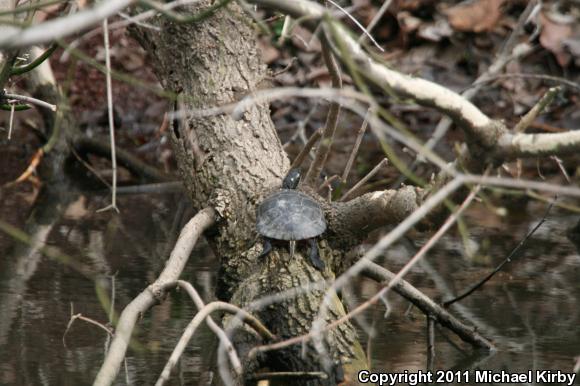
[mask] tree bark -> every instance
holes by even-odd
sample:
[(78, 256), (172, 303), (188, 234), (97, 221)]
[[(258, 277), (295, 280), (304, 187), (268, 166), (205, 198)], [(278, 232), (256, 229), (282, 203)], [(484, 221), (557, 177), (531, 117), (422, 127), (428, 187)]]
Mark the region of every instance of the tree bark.
[[(205, 108), (232, 102), (260, 88), (267, 74), (265, 66), (261, 62), (254, 31), (248, 20), (234, 3), (197, 24), (177, 24), (160, 16), (154, 21), (162, 30), (136, 28), (131, 31), (153, 60), (153, 68), (165, 88), (180, 94), (180, 108), (186, 111), (183, 119), (174, 120), (171, 135), (182, 178), (196, 209), (209, 206), (215, 209), (220, 218), (208, 238), (217, 256), (221, 259), (218, 298), (245, 308), (259, 298), (334, 277), (330, 268), (323, 273), (316, 271), (298, 251), (294, 259), (290, 259), (285, 248), (276, 248), (264, 262), (256, 259), (262, 249), (255, 227), (255, 207), (265, 195), (280, 187), (282, 178), (290, 164), (271, 121), (269, 107), (265, 104), (252, 107), (238, 121), (227, 115), (204, 118), (196, 118), (186, 110)], [(276, 351), (257, 362), (245, 363), (245, 371), (251, 372), (266, 364), (271, 371), (333, 371), (323, 364), (343, 362), (346, 372), (365, 367), (366, 361), (352, 324), (346, 323), (324, 336), (331, 362), (322, 361), (309, 349), (306, 357), (301, 356), (302, 346)], [(281, 301), (253, 312), (278, 338), (286, 338), (310, 332), (312, 321), (316, 318), (326, 287)], [(325, 242), (321, 242), (321, 255), (329, 268), (331, 259), (343, 254), (340, 250), (334, 250)], [(255, 343), (249, 334), (236, 339), (241, 358)], [(335, 296), (328, 317), (329, 321), (343, 316), (346, 310)], [(187, 7), (187, 11), (195, 13), (208, 6), (209, 1), (204, 1), (199, 5)], [(333, 377), (329, 377), (328, 384), (335, 382)]]

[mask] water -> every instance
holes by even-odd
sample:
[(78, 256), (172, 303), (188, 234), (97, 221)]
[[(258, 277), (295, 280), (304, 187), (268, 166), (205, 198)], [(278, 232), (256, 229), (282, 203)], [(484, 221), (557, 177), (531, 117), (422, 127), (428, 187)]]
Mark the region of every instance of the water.
[[(576, 249), (565, 237), (566, 229), (577, 221), (578, 217), (553, 210), (548, 220), (529, 242), (519, 257), (479, 291), (452, 308), (454, 314), (475, 321), (481, 332), (497, 344), (499, 351), (492, 356), (478, 356), (446, 330), (436, 330), (435, 369), (469, 369), (471, 375), (476, 369), (513, 372), (540, 369), (572, 371), (575, 356), (580, 355), (580, 258)], [(0, 245), (5, 254), (0, 261), (0, 385), (82, 385), (91, 383), (103, 359), (107, 335), (102, 329), (80, 320), (74, 322), (63, 340), (72, 312), (107, 324), (109, 309), (101, 305), (93, 282), (75, 270), (45, 256), (31, 245)], [(103, 197), (74, 198), (67, 208), (38, 225), (26, 228), (36, 236), (37, 243), (56, 246), (105, 279), (110, 293), (114, 275), (115, 308), (118, 312), (156, 277), (162, 268), (182, 219), (179, 215), (179, 196), (133, 196), (120, 198), (121, 216), (93, 211), (107, 204)], [(535, 223), (543, 212), (541, 206), (533, 205), (525, 212), (504, 223), (473, 209), (467, 221), (471, 240), (478, 242), (482, 251), (479, 258), (465, 259), (462, 245), (456, 234), (446, 237), (408, 277), (412, 283), (437, 300), (444, 300), (475, 282), (501, 260)], [(360, 338), (372, 355), (372, 370), (395, 372), (426, 370), (425, 316), (395, 294), (390, 294), (387, 319), (384, 305), (367, 312), (359, 322)], [(172, 292), (165, 302), (153, 308), (140, 322), (118, 384), (146, 385), (154, 383), (180, 334), (195, 312), (188, 297), (182, 293)], [(212, 361), (213, 335), (204, 328), (198, 332), (188, 348), (179, 373), (173, 376), (172, 384), (198, 385), (207, 377)], [(196, 248), (183, 276), (199, 290), (205, 300), (211, 299), (215, 286), (218, 261), (202, 241)], [(407, 242), (391, 249), (381, 262), (394, 271), (402, 266), (411, 253)], [(373, 295), (379, 286), (362, 278), (346, 295), (356, 304)], [(366, 333), (376, 331), (370, 340)]]

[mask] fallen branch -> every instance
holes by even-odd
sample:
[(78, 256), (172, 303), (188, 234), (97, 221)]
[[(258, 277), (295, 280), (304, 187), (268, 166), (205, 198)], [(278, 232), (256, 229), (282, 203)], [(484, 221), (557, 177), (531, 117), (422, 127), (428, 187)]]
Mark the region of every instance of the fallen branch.
[[(466, 325), (449, 313), (442, 307), (404, 280), (402, 280), (393, 286), (393, 290), (412, 303), (424, 313), (434, 318), (436, 322), (456, 333), (461, 339), (477, 347), (484, 348), (488, 350), (495, 350), (494, 345), (488, 340), (479, 334), (474, 327), (470, 327)], [(395, 278), (395, 274), (380, 266), (370, 261), (364, 269), (362, 274), (374, 280), (388, 285), (389, 282)]]

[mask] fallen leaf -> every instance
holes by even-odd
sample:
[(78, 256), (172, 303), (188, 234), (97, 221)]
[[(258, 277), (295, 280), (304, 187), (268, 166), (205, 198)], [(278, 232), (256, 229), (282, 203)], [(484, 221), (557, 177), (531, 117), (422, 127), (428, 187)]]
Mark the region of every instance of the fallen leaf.
[(455, 30), (469, 32), (480, 32), (492, 30), (500, 19), (502, 12), (501, 7), (505, 0), (477, 0), (472, 2), (462, 3), (450, 8), (445, 11), (450, 24)]
[(570, 62), (572, 57), (566, 49), (564, 42), (567, 38), (571, 37), (573, 33), (573, 24), (562, 20), (558, 20), (552, 17), (547, 12), (542, 12), (540, 15), (540, 20), (542, 28), (539, 40), (542, 46), (553, 53), (561, 67), (566, 67)]

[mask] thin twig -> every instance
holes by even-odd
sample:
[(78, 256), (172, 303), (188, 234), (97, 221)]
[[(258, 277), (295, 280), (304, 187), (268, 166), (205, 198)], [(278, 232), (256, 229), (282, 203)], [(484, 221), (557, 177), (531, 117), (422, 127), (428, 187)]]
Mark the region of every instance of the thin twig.
[(561, 87), (551, 87), (544, 95), (520, 120), (515, 126), (513, 130), (516, 133), (521, 133), (525, 131), (532, 123), (537, 117), (540, 114), (545, 110), (548, 105), (550, 105), (556, 96), (561, 90)]
[(214, 224), (216, 220), (216, 212), (210, 208), (206, 208), (197, 213), (184, 227), (166, 264), (164, 269), (155, 282), (143, 291), (126, 306), (120, 316), (113, 341), (93, 384), (95, 386), (105, 386), (112, 385), (118, 373), (124, 358), (134, 328), (139, 317), (154, 304), (157, 299), (164, 293), (164, 285), (169, 282), (175, 282), (181, 274), (198, 239), (204, 231)]
[(370, 172), (359, 181), (338, 200), (341, 201), (345, 201), (358, 189), (362, 186), (376, 174), (378, 173), (380, 169), (388, 164), (388, 160), (389, 159), (385, 158), (379, 162)]
[(427, 329), (426, 327), (427, 343), (427, 367), (426, 365), (428, 371), (434, 371), (434, 365), (436, 353), (435, 346), (435, 320), (431, 315), (427, 315), (426, 321)]
[(325, 0), (332, 4), (336, 7), (342, 12), (360, 28), (361, 30), (372, 42), (381, 52), (384, 52), (384, 50), (372, 36), (359, 21), (350, 14), (350, 13), (335, 2), (331, 0)]
[[(215, 333), (220, 340), (220, 343), (224, 345), (227, 353), (228, 353), (232, 366), (237, 375), (241, 376), (243, 370), (242, 365), (234, 346), (222, 328), (215, 322), (211, 316), (207, 316), (206, 323), (211, 330)], [(200, 295), (190, 283), (182, 280), (178, 280), (177, 285), (186, 291), (194, 303), (198, 310), (204, 309), (205, 305)]]
[[(339, 101), (332, 101), (326, 119), (325, 125), (320, 144), (316, 151), (315, 157), (305, 177), (304, 181), (304, 185), (315, 186), (317, 181), (324, 166), (331, 149), (335, 134), (341, 107)], [(337, 89), (342, 89), (342, 80), (339, 67), (325, 39), (322, 43), (322, 55), (329, 72), (332, 82), (332, 88)]]
[(15, 105), (11, 104), (11, 108), (10, 112), (9, 121), (8, 140), (10, 141), (11, 139), (13, 127), (14, 117), (14, 110), (15, 112), (14, 106)]
[(302, 164), (309, 153), (315, 144), (322, 135), (322, 128), (320, 128), (314, 132), (308, 140), (301, 151), (293, 162), (290, 168), (299, 168)]
[(21, 101), (27, 103), (36, 105), (40, 107), (46, 108), (54, 112), (55, 111), (57, 110), (57, 106), (41, 100), (28, 96), (7, 93), (3, 95), (6, 99), (12, 100), (16, 100)]
[(336, 175), (334, 175), (329, 178), (326, 178), (325, 182), (324, 182), (318, 187), (317, 191), (320, 192), (325, 188), (330, 186), (334, 181), (339, 180), (340, 182), (340, 176)]
[(94, 7), (69, 15), (49, 20), (42, 23), (25, 28), (13, 27), (4, 27), (6, 31), (0, 38), (0, 47), (5, 47), (28, 46), (56, 40), (87, 28), (102, 21), (102, 20), (115, 14), (137, 0), (106, 0), (101, 2), (96, 3)]
[(71, 315), (69, 321), (65, 330), (62, 337), (62, 342), (64, 347), (67, 348), (66, 341), (66, 336), (68, 333), (74, 322), (74, 321), (78, 319), (94, 325), (100, 328), (106, 332), (110, 336), (114, 336), (113, 330), (103, 324), (90, 318), (85, 317), (80, 313), (74, 315), (74, 307), (71, 301)]
[(550, 203), (543, 216), (536, 226), (531, 230), (527, 234), (499, 265), (479, 282), (467, 290), (462, 294), (452, 299), (448, 300), (443, 303), (443, 306), (447, 308), (454, 303), (459, 301), (465, 298), (475, 291), (480, 288), (488, 281), (508, 263), (512, 261), (515, 256), (525, 244), (530, 237), (534, 234), (545, 221), (556, 200), (557, 200), (557, 196), (555, 196), (551, 203)]
[(571, 179), (563, 164), (563, 162), (559, 157), (555, 156), (550, 156), (550, 160), (551, 158), (556, 163), (567, 182), (569, 184), (571, 183)]
[(359, 44), (363, 44), (367, 36), (369, 36), (376, 25), (380, 19), (381, 19), (388, 9), (393, 1), (394, 0), (386, 0), (382, 5), (371, 21), (367, 26), (366, 31), (368, 33), (364, 33), (359, 37), (358, 42)]
[(175, 366), (195, 332), (204, 320), (213, 312), (220, 310), (233, 314), (240, 318), (249, 325), (265, 339), (270, 340), (274, 339), (274, 335), (256, 318), (248, 312), (232, 304), (220, 301), (216, 301), (203, 306), (189, 324), (180, 338), (164, 368), (155, 385), (162, 386), (168, 380), (172, 370)]
[(343, 173), (342, 178), (343, 183), (347, 182), (348, 175), (349, 175), (355, 160), (358, 153), (359, 148), (365, 133), (368, 126), (368, 115), (370, 112), (370, 108), (364, 119), (362, 124), (357, 133), (357, 136), (351, 152)]
[(106, 80), (108, 115), (110, 142), (111, 152), (112, 174), (112, 199), (111, 204), (104, 208), (97, 210), (97, 212), (101, 212), (112, 209), (119, 213), (116, 203), (117, 187), (117, 163), (115, 141), (114, 112), (112, 92), (111, 69), (108, 21), (106, 17), (103, 21), (103, 30), (106, 68)]

